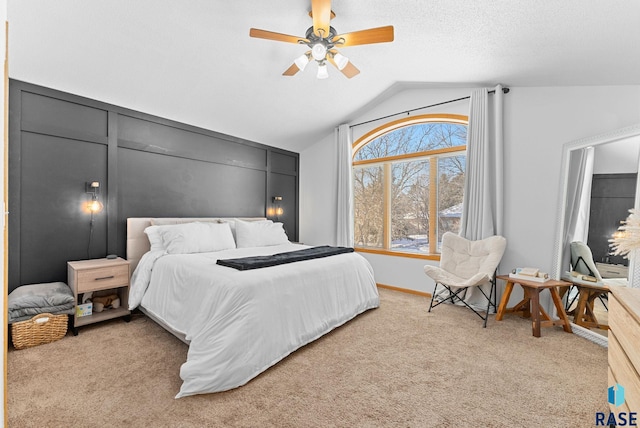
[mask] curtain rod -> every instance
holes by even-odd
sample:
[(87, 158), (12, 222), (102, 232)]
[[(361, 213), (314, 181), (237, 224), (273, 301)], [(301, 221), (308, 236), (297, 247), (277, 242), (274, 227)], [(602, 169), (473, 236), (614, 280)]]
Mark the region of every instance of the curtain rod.
[[(392, 114), (363, 122), (352, 125), (351, 124), (349, 128), (357, 127), (358, 126), (380, 120), (392, 117), (397, 115), (404, 114), (408, 114), (414, 111), (420, 110), (442, 105), (459, 101), (467, 99), (470, 99), (470, 96), (463, 97), (438, 103), (426, 106), (416, 108), (397, 113)], [(502, 89), (504, 94), (509, 93), (510, 89), (506, 87)], [(487, 93), (491, 94), (495, 93), (495, 90), (491, 90)]]

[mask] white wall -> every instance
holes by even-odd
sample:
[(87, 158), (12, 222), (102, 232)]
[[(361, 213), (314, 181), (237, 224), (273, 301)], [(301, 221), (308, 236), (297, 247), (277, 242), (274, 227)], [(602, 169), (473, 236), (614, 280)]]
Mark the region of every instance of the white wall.
[[(640, 86), (612, 86), (608, 87), (514, 87), (505, 97), (505, 163), (504, 167), (505, 187), (505, 215), (504, 234), (508, 241), (508, 247), (500, 267), (500, 273), (506, 273), (516, 266), (536, 266), (545, 271), (551, 271), (556, 229), (562, 145), (568, 142), (640, 123)], [(300, 235), (303, 242), (314, 245), (335, 243), (336, 169), (335, 143), (332, 134), (301, 153), (300, 206)], [(377, 283), (416, 290), (431, 292), (434, 284), (421, 272), (427, 261), (362, 253), (373, 265)], [(469, 89), (460, 88), (448, 89), (436, 88), (403, 91), (390, 98), (374, 109), (349, 123), (354, 124), (373, 118), (470, 94)], [(441, 112), (467, 114), (468, 103), (462, 102), (423, 111), (415, 114)], [(354, 130), (354, 138), (382, 123), (373, 123), (368, 129), (359, 127)]]
[(640, 138), (636, 137), (611, 143), (598, 145), (595, 149), (593, 171), (594, 174), (609, 174), (614, 173), (618, 174), (627, 173), (638, 173), (638, 164), (640, 156)]
[(300, 205), (299, 241), (309, 245), (335, 245), (336, 241), (337, 179), (336, 167), (337, 163), (337, 156), (335, 136), (331, 134), (321, 141), (313, 145), (300, 154), (300, 189), (299, 193)]

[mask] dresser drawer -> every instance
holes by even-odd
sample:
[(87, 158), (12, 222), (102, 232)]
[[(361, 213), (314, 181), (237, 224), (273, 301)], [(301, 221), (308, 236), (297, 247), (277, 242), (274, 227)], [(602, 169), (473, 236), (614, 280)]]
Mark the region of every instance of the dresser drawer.
[(602, 278), (628, 278), (628, 267), (623, 265), (616, 265), (596, 262), (596, 266)]
[(101, 290), (120, 286), (127, 285), (129, 280), (129, 265), (119, 265), (117, 266), (111, 266), (82, 270), (77, 271), (77, 289), (78, 293)]

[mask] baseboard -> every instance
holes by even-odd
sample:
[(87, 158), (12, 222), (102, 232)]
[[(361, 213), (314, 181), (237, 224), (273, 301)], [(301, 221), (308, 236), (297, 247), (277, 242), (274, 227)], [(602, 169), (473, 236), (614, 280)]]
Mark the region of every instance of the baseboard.
[(377, 287), (396, 291), (403, 292), (408, 294), (412, 294), (424, 297), (431, 298), (432, 296), (430, 293), (409, 289), (393, 286), (377, 283), (376, 282)]

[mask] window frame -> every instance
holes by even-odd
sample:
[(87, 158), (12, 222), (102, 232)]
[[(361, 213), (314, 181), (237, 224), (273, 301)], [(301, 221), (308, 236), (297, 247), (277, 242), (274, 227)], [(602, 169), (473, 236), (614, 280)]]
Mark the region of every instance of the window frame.
[[(381, 158), (362, 160), (354, 160), (357, 152), (371, 141), (385, 134), (401, 128), (431, 122), (457, 124), (468, 126), (468, 115), (437, 113), (412, 116), (386, 123), (366, 133), (355, 141), (352, 145), (352, 170), (354, 166), (381, 164), (385, 169), (384, 180), (384, 189), (391, 188), (391, 174), (386, 173), (386, 169), (390, 169), (392, 161), (412, 159), (417, 160), (427, 158), (432, 162), (437, 162), (439, 155), (458, 152), (466, 152), (466, 145), (398, 155), (389, 156)], [(384, 248), (376, 248), (355, 246), (356, 251), (368, 253), (431, 260), (440, 260), (440, 253), (420, 254), (395, 250), (390, 249), (391, 231), (391, 221), (389, 201), (385, 191), (383, 206), (383, 236)], [(436, 192), (435, 188), (429, 191)]]

